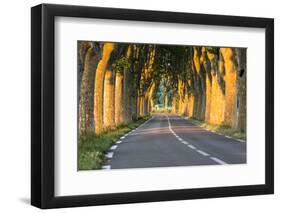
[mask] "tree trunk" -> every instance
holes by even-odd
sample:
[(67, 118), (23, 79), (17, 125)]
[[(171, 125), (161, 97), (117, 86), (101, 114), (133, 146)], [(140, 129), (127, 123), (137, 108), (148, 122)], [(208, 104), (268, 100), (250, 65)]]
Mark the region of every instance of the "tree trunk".
[(193, 94), (192, 93), (188, 95), (188, 116), (190, 117), (194, 117), (194, 110), (195, 112), (194, 107), (194, 99), (195, 99)]
[(223, 124), (224, 120), (225, 97), (221, 85), (220, 87), (219, 78), (219, 73), (223, 73), (223, 61), (218, 59), (219, 58), (215, 54), (208, 51), (207, 54), (210, 61), (211, 69), (212, 80), (211, 89), (211, 101), (209, 119), (208, 123), (219, 125)]
[(155, 89), (155, 83), (153, 82), (149, 90), (148, 95), (148, 113), (151, 113), (152, 112), (153, 104), (153, 96)]
[(194, 49), (193, 60), (194, 77), (195, 89), (194, 95), (195, 101), (194, 111), (195, 111), (193, 116), (198, 119), (200, 120), (204, 120), (205, 118), (205, 105), (206, 101), (205, 96), (205, 76), (204, 72), (202, 68), (203, 65), (200, 62), (200, 51), (198, 47), (196, 47), (192, 49)]
[(236, 125), (237, 118), (236, 109), (237, 93), (236, 89), (237, 71), (234, 62), (234, 53), (232, 48), (220, 48), (221, 53), (224, 61), (225, 71), (225, 118), (224, 125), (229, 126), (234, 128)]
[(124, 96), (123, 89), (123, 82), (124, 78), (123, 73), (119, 72), (116, 73), (115, 86), (115, 122), (117, 126), (123, 123), (124, 123), (124, 109), (123, 102), (124, 104), (124, 99), (123, 94)]
[(108, 69), (105, 74), (104, 87), (104, 111), (103, 116), (104, 128), (107, 129), (113, 129), (115, 126), (115, 73), (111, 70)]
[[(131, 83), (132, 85), (131, 78), (131, 74), (130, 70), (124, 70), (124, 75), (123, 73), (124, 78), (123, 82), (123, 93), (124, 101), (123, 99), (124, 113), (124, 123), (128, 123), (132, 121), (131, 108), (130, 100), (131, 92)], [(127, 50), (126, 57), (129, 61), (129, 59), (131, 56), (132, 51), (131, 49), (131, 45), (129, 45)]]
[(178, 110), (179, 114), (183, 115), (185, 111), (184, 104), (184, 85), (183, 81), (179, 78), (178, 79), (178, 93), (179, 97)]
[(237, 130), (244, 132), (246, 131), (246, 85), (246, 72), (246, 49), (236, 49), (236, 53), (238, 62), (238, 65), (239, 77), (237, 77), (237, 81), (238, 87), (237, 85), (238, 91), (238, 110), (237, 108), (238, 113)]
[(104, 77), (106, 68), (112, 52), (114, 48), (114, 44), (112, 43), (104, 43), (103, 48), (102, 54), (102, 58), (99, 62), (98, 65), (96, 72), (95, 82), (94, 91), (94, 114), (95, 128), (95, 132), (96, 134), (100, 134), (103, 130), (103, 99), (104, 81)]
[(175, 114), (178, 112), (177, 109), (177, 99), (174, 93), (172, 101), (172, 107), (171, 112)]
[(206, 86), (205, 91), (206, 97), (205, 116), (205, 121), (209, 122), (210, 120), (210, 112), (212, 97), (211, 99), (212, 91), (212, 81), (211, 68), (210, 63), (207, 56), (207, 51), (205, 47), (203, 47), (202, 50), (201, 63), (203, 64), (205, 71), (206, 76), (205, 79), (205, 84)]
[(94, 132), (93, 111), (93, 92), (95, 73), (97, 66), (97, 64), (100, 59), (100, 57), (97, 51), (87, 42), (88, 44), (88, 48), (85, 54), (81, 55), (81, 51), (79, 51), (79, 54), (81, 62), (80, 68), (84, 70), (80, 72), (80, 78), (79, 82), (80, 87), (78, 93), (79, 91), (79, 134), (83, 134), (89, 131)]

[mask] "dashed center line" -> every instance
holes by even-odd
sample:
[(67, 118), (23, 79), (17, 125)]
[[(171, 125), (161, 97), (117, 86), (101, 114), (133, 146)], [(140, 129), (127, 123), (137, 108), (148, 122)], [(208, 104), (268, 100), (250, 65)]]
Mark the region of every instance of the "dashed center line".
[(223, 165), (227, 164), (227, 163), (215, 157), (210, 157), (212, 160), (218, 163)]
[(190, 144), (187, 146), (192, 149), (196, 149), (196, 147)]
[[(169, 129), (172, 133), (181, 143), (186, 145), (190, 148), (194, 150), (200, 154), (204, 156), (208, 157), (212, 160), (219, 164), (223, 165), (227, 164), (227, 163), (220, 159), (215, 157), (211, 157), (209, 153), (203, 151), (198, 149), (194, 146), (185, 141), (174, 132), (171, 126), (170, 120), (168, 115), (166, 115), (168, 121)], [(227, 138), (231, 138), (232, 137), (226, 136)], [(211, 129), (210, 131), (212, 131)]]
[(196, 151), (201, 154), (205, 156), (211, 156), (209, 154), (201, 150), (199, 150), (197, 149)]

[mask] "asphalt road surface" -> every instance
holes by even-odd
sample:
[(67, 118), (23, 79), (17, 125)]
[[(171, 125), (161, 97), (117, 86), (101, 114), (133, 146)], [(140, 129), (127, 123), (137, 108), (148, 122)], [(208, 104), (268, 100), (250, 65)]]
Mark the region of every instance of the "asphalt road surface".
[(196, 165), (213, 165), (236, 164), (241, 164), (246, 163), (246, 143), (209, 131), (195, 125), (189, 120), (187, 120), (180, 116), (168, 114), (155, 114), (153, 117), (134, 130), (120, 138), (110, 149), (106, 155), (107, 161), (103, 168), (104, 169), (146, 168), (153, 167), (195, 166)]

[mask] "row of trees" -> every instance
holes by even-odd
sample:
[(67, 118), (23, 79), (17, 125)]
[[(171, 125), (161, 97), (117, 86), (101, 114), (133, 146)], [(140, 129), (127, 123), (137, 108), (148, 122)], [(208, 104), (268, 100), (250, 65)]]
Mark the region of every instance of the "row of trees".
[[(169, 46), (161, 49), (159, 57), (166, 58), (161, 63), (161, 67), (165, 61), (163, 76), (165, 76), (162, 82), (164, 89), (165, 97), (163, 103), (167, 112), (167, 106), (172, 105), (172, 113), (177, 113), (185, 115), (213, 124), (227, 126), (242, 131), (246, 130), (246, 48), (229, 48), (207, 47), (181, 47)], [(161, 54), (164, 50), (167, 52)]]
[(79, 130), (80, 134), (88, 132), (93, 132), (97, 134), (110, 129), (114, 129), (118, 125), (130, 122), (138, 117), (147, 115), (151, 111), (152, 105), (152, 96), (155, 89), (155, 85), (153, 81), (153, 67), (155, 55), (155, 45), (147, 45), (125, 44), (79, 41), (78, 44), (78, 59), (79, 81)]
[(172, 112), (189, 116), (215, 124), (226, 125), (244, 131), (246, 127), (246, 50), (241, 48), (221, 48), (140, 44), (133, 44), (100, 42), (78, 41), (79, 98), (79, 133), (93, 132), (99, 134), (105, 131), (116, 128), (118, 125), (130, 122), (138, 117), (147, 115), (151, 112), (154, 105), (159, 101), (156, 97), (160, 90), (164, 98), (165, 109), (172, 104)]

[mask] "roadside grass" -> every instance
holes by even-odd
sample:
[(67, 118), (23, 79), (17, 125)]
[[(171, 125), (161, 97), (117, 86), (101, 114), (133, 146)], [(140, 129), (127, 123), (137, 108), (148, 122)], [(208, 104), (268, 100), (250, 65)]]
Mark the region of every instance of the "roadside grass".
[(99, 135), (95, 135), (94, 133), (88, 133), (84, 135), (79, 137), (78, 148), (78, 170), (89, 170), (100, 169), (104, 162), (105, 158), (104, 156), (109, 148), (123, 135), (130, 131), (130, 130), (134, 129), (144, 122), (149, 119), (149, 116), (143, 117), (135, 121), (125, 125), (119, 125), (116, 129), (103, 133)]
[(197, 120), (193, 118), (186, 118), (192, 121), (195, 124), (206, 129), (211, 130), (224, 135), (229, 136), (236, 139), (241, 139), (245, 141), (246, 141), (246, 132), (242, 132), (237, 130), (235, 130), (229, 127), (217, 125), (208, 124), (208, 123)]

